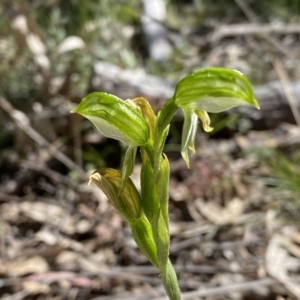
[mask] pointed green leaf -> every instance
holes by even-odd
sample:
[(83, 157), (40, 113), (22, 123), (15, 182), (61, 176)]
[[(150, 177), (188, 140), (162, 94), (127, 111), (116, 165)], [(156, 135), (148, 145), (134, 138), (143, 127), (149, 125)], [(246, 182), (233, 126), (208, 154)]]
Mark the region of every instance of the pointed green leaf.
[(169, 185), (170, 171), (170, 167), (169, 162), (167, 157), (164, 153), (163, 156), (161, 160), (160, 168), (158, 173), (156, 185), (157, 193), (158, 194), (160, 203), (163, 204), (167, 203), (169, 199)]
[(129, 224), (131, 228), (134, 239), (140, 249), (146, 256), (155, 267), (159, 268), (159, 263), (157, 257), (157, 250), (152, 230), (150, 224), (147, 219), (143, 216), (142, 217), (131, 222)]
[(166, 269), (168, 261), (169, 255), (169, 246), (170, 242), (169, 232), (160, 208), (154, 219), (154, 223), (152, 227), (152, 229), (154, 234), (154, 238), (157, 249), (157, 256), (161, 272), (164, 273)]
[(164, 218), (167, 229), (169, 232), (169, 215), (168, 211), (169, 193), (169, 185), (170, 171), (170, 167), (169, 162), (167, 156), (163, 154), (163, 157), (161, 161), (160, 167), (157, 178), (156, 185), (155, 189), (156, 189), (160, 204), (160, 206), (163, 218)]
[(143, 163), (140, 176), (141, 182), (141, 201), (144, 213), (151, 224), (153, 220), (159, 209), (160, 203), (159, 204), (159, 199), (155, 188), (154, 179), (154, 171), (152, 166), (149, 160), (144, 162)]

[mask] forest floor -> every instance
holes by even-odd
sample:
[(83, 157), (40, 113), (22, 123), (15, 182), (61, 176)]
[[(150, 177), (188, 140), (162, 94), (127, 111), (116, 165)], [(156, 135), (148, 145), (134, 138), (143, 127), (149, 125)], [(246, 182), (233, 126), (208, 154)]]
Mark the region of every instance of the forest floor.
[[(234, 25), (234, 16), (229, 13), (220, 25), (206, 25), (204, 32), (170, 33), (172, 40), (185, 41), (190, 52), (185, 56), (178, 54), (162, 68), (163, 76), (156, 72), (158, 67), (132, 68), (115, 62), (101, 63), (95, 58), (87, 72), (88, 81), (85, 91), (100, 90), (115, 94), (122, 98), (145, 96), (156, 109), (164, 102), (180, 76), (199, 66), (224, 66), (239, 69), (247, 75), (254, 84), (262, 108), (261, 112), (238, 110), (212, 117), (215, 130), (211, 135), (198, 131), (196, 153), (191, 159), (191, 168), (187, 169), (179, 154), (182, 119), (180, 115), (175, 118), (165, 150), (171, 164), (170, 197), (170, 221), (171, 241), (170, 256), (178, 276), (183, 299), (246, 299), (267, 300), (300, 299), (300, 153), (300, 126), (295, 120), (300, 109), (300, 88), (297, 83), (300, 77), (299, 25), (274, 26), (270, 23), (255, 24), (251, 21)], [(96, 132), (91, 125), (78, 116), (69, 113), (84, 95), (77, 91), (79, 84), (77, 71), (72, 70), (73, 56), (61, 75), (45, 74), (41, 71), (31, 75), (38, 92), (30, 110), (23, 107), (22, 88), (17, 89), (12, 85), (3, 89), (0, 96), (0, 123), (3, 128), (0, 135), (0, 300), (34, 299), (39, 300), (166, 299), (158, 272), (141, 253), (134, 242), (129, 228), (98, 188), (87, 184), (89, 175), (98, 167), (106, 166), (120, 168), (125, 149), (117, 142), (108, 140)], [(278, 95), (268, 94), (271, 89), (269, 81), (283, 86)], [(137, 163), (131, 179), (138, 185), (141, 165)], [(23, 53), (23, 62), (13, 61), (20, 67), (28, 59), (33, 65), (40, 61), (31, 59)], [(177, 72), (165, 72), (168, 65), (182, 65)], [(23, 78), (11, 76), (15, 83)], [(0, 49), (4, 44), (4, 39), (0, 39)], [(27, 72), (24, 81), (31, 77)], [(76, 61), (81, 58), (77, 52)], [(152, 70), (155, 76), (147, 74)]]

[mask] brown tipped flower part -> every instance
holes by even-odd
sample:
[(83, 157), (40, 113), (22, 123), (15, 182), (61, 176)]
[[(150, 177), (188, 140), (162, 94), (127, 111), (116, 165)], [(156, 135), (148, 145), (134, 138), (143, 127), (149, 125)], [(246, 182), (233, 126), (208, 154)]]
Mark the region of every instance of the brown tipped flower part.
[(119, 213), (129, 222), (133, 221), (141, 216), (141, 201), (140, 196), (138, 192), (131, 179), (128, 178), (123, 189), (122, 188), (122, 173), (117, 170), (109, 168), (100, 168), (91, 175), (89, 183), (95, 183), (105, 194)]

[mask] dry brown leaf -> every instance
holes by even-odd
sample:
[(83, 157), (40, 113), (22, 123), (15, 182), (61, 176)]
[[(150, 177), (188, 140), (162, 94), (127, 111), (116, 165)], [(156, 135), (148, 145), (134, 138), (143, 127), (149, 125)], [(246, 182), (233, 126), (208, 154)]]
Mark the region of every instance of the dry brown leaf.
[(1, 205), (1, 219), (5, 221), (15, 222), (15, 221), (19, 220), (20, 216), (20, 211), (19, 204), (14, 202), (10, 202)]
[(38, 241), (44, 242), (46, 244), (52, 246), (59, 246), (63, 248), (68, 248), (72, 249), (76, 251), (83, 251), (83, 249), (84, 249), (82, 244), (76, 241), (61, 235), (60, 234), (56, 232), (54, 233), (47, 229), (43, 229), (36, 233), (35, 238)]
[(75, 270), (80, 269), (88, 272), (89, 273), (97, 273), (100, 268), (105, 268), (108, 263), (115, 263), (116, 259), (112, 249), (109, 246), (108, 248), (102, 249), (95, 253), (91, 254), (87, 256), (83, 255), (83, 254), (70, 251), (64, 251), (59, 254), (56, 259), (56, 263), (63, 269), (68, 270)]
[(292, 237), (292, 239), (295, 243), (300, 244), (300, 232), (295, 232)]
[(43, 202), (31, 202), (27, 201), (20, 204), (20, 208), (23, 214), (36, 221), (39, 222), (51, 225), (59, 229), (68, 234), (74, 234), (76, 227), (76, 221), (73, 217), (68, 214), (68, 212), (61, 207), (57, 205)]
[(59, 254), (58, 254), (56, 258), (56, 262), (62, 269), (67, 270), (71, 270), (78, 269), (78, 260), (80, 256), (80, 253), (78, 253), (71, 251), (64, 251)]
[(92, 230), (94, 224), (88, 220), (86, 219), (82, 219), (77, 222), (76, 223), (76, 232), (82, 234), (86, 233)]
[(115, 228), (110, 228), (105, 224), (99, 223), (95, 228), (95, 232), (98, 237), (99, 237), (99, 241), (103, 243), (112, 242), (114, 239), (115, 241), (117, 236), (116, 234), (116, 230), (113, 229)]
[(265, 256), (266, 258), (266, 268), (269, 275), (276, 279), (280, 282), (292, 293), (300, 300), (300, 284), (294, 281), (290, 273), (292, 271), (297, 271), (300, 267), (300, 260), (297, 258), (291, 256), (285, 246), (287, 242), (287, 238), (281, 234), (275, 233), (271, 238), (268, 244)]
[(170, 181), (170, 198), (175, 201), (185, 201), (190, 198), (190, 191), (187, 185), (183, 183), (181, 183), (172, 179)]
[(293, 243), (289, 240), (286, 239), (284, 243), (285, 246), (288, 251), (293, 255), (298, 258), (300, 258), (300, 247), (297, 245)]
[(48, 271), (49, 271), (49, 267), (47, 261), (43, 258), (40, 256), (35, 256), (28, 258), (24, 258), (18, 261), (6, 263), (6, 268), (7, 274), (15, 276), (21, 276), (32, 273), (44, 273)]
[[(247, 282), (247, 278), (241, 274), (219, 273), (214, 276), (211, 280), (211, 284), (217, 286), (227, 286), (232, 284), (236, 284), (240, 283), (241, 285), (246, 282)], [(243, 298), (241, 292), (236, 291), (234, 292), (229, 293), (230, 297), (230, 299), (234, 300), (235, 299), (241, 299)], [(268, 288), (258, 287), (259, 288), (255, 289), (255, 293), (261, 295), (267, 295), (268, 293)], [(218, 299), (220, 298), (216, 298), (214, 299)]]
[(42, 283), (33, 281), (24, 281), (22, 284), (23, 288), (32, 294), (49, 294), (51, 290), (50, 286), (47, 284)]
[(0, 258), (0, 275), (2, 276), (6, 274), (7, 270), (6, 266), (7, 264), (8, 263), (4, 263), (4, 261)]
[(208, 220), (216, 224), (221, 225), (230, 224), (234, 223), (237, 218), (242, 215), (242, 214), (244, 210), (244, 203), (241, 199), (237, 198), (235, 198), (229, 202), (225, 208), (224, 208), (212, 201), (207, 203), (206, 203), (201, 199), (199, 198), (195, 200), (195, 203), (198, 209), (203, 216)]

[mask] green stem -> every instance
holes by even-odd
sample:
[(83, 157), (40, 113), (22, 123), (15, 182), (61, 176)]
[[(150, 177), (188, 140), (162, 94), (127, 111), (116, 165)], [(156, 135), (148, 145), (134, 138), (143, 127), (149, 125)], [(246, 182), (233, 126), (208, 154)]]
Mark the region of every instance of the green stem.
[(181, 298), (181, 292), (178, 283), (177, 277), (174, 269), (169, 259), (166, 268), (164, 272), (161, 272), (161, 276), (165, 290), (170, 300), (180, 300)]
[[(149, 141), (148, 143), (140, 147), (142, 150), (143, 152), (143, 150), (147, 153), (148, 159), (149, 159), (152, 166), (154, 165), (154, 156), (153, 141)], [(143, 156), (142, 154), (143, 164), (144, 162)]]
[[(170, 171), (168, 159), (162, 155), (165, 140), (168, 133), (169, 125), (178, 108), (174, 103), (173, 97), (165, 104), (156, 120), (154, 142), (153, 144), (149, 143), (141, 147), (142, 158), (143, 164), (141, 174), (141, 198), (143, 210), (149, 221), (154, 241), (156, 251), (157, 267), (159, 269), (165, 290), (171, 300), (180, 300), (181, 297), (176, 274), (169, 258), (170, 237), (169, 232), (168, 199), (169, 197), (169, 181)], [(138, 244), (143, 252), (146, 251)], [(151, 257), (154, 255), (151, 251)]]
[(160, 164), (156, 183), (155, 181), (155, 186), (158, 197), (163, 218), (164, 218), (168, 230), (169, 232), (169, 219), (168, 215), (169, 215), (168, 211), (169, 195), (169, 188), (170, 168), (169, 163), (167, 157), (164, 155), (162, 159), (160, 160)]
[(168, 99), (168, 100), (163, 106), (157, 118), (156, 122), (156, 126), (155, 130), (157, 133), (157, 129), (160, 132), (164, 131), (167, 126), (171, 123), (171, 121), (175, 114), (178, 109), (178, 107), (175, 103), (173, 96), (172, 98)]
[(178, 108), (178, 107), (174, 102), (174, 98), (172, 97), (165, 103), (157, 118), (155, 126), (154, 143), (153, 147), (154, 149), (154, 162), (153, 166), (154, 170), (154, 180), (156, 181), (160, 166), (162, 154), (166, 138), (168, 134), (169, 128), (170, 123)]

